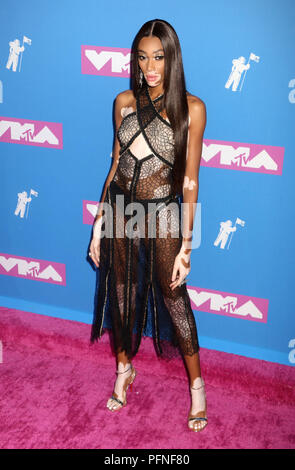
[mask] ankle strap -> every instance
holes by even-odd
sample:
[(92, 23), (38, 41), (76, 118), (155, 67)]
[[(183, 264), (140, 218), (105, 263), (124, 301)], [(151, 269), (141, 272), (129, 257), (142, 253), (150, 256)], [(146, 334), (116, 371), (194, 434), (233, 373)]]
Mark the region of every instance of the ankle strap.
[(198, 390), (204, 387), (204, 384), (202, 385), (201, 386), (197, 388), (191, 387), (190, 388), (194, 390)]
[(202, 385), (201, 386), (197, 388), (191, 387), (190, 388), (194, 390), (198, 390), (204, 387), (205, 385), (204, 380), (201, 378)]
[(116, 371), (116, 374), (120, 374), (125, 373), (131, 369), (132, 367), (132, 363), (129, 368), (127, 370), (122, 372)]

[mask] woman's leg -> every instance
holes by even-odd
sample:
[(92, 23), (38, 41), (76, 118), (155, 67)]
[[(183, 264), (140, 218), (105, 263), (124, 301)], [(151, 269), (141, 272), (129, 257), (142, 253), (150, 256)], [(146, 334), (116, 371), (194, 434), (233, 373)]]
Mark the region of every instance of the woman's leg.
[[(131, 370), (131, 362), (124, 351), (117, 354), (116, 359), (117, 357), (117, 371), (120, 372), (117, 376), (116, 382), (115, 383), (114, 392), (119, 400), (123, 402), (124, 400), (123, 391), (123, 387), (125, 383), (127, 378), (131, 375), (132, 371)], [(110, 398), (107, 403), (107, 407), (111, 410), (115, 409), (120, 407), (120, 405), (117, 401)]]
[[(191, 397), (192, 401), (191, 407), (190, 414), (196, 417), (206, 418), (206, 400), (205, 396), (204, 383), (202, 379), (201, 374), (200, 360), (199, 353), (196, 353), (191, 356), (187, 355), (183, 355), (187, 369), (189, 374), (190, 384)], [(204, 421), (194, 421), (189, 423), (190, 428), (193, 428), (193, 425), (196, 429), (201, 430), (205, 426), (206, 422)]]
[[(155, 240), (156, 246), (156, 264), (155, 268), (157, 279), (160, 285), (164, 301), (169, 312), (188, 372), (189, 378), (192, 403), (190, 414), (196, 417), (206, 418), (206, 405), (204, 384), (201, 375), (198, 338), (196, 325), (193, 313), (190, 304), (189, 295), (185, 286), (178, 286), (172, 291), (170, 287), (174, 262), (180, 248), (180, 240), (176, 238), (171, 238), (158, 238)], [(195, 427), (200, 429), (205, 426), (205, 421), (191, 421), (190, 427)]]
[(194, 388), (194, 381), (199, 377), (201, 377), (201, 370), (199, 353), (196, 353), (191, 356), (187, 355), (183, 355), (188, 372), (190, 381), (190, 386)]
[[(116, 355), (116, 371), (118, 372), (113, 390), (114, 394), (120, 401), (124, 402), (124, 393), (123, 388), (127, 378), (131, 375), (131, 361), (124, 348), (125, 346), (126, 338), (124, 338), (125, 332), (123, 325), (125, 321), (124, 316), (124, 298), (125, 280), (126, 252), (126, 238), (115, 238), (114, 241), (113, 261), (116, 269), (112, 279), (113, 285), (113, 290), (111, 294), (112, 325)], [(110, 398), (107, 403), (107, 407), (111, 410), (120, 408), (120, 404), (114, 399)]]
[(117, 354), (117, 365), (123, 365), (125, 367), (130, 363), (129, 359), (126, 354), (125, 351), (124, 351)]

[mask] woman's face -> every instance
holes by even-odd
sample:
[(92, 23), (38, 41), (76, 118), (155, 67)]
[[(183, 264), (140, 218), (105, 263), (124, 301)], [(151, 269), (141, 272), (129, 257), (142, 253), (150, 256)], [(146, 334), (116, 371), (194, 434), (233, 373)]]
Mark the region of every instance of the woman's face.
[(162, 44), (159, 38), (155, 36), (148, 37), (143, 37), (140, 41), (138, 45), (138, 60), (139, 66), (142, 71), (147, 82), (148, 86), (155, 88), (159, 87), (159, 89), (163, 89), (164, 77), (164, 52)]

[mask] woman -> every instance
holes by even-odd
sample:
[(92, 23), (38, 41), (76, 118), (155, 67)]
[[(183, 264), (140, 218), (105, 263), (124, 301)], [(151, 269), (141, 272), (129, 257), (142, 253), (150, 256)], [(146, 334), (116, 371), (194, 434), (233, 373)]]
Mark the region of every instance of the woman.
[[(127, 404), (126, 391), (135, 379), (136, 373), (131, 361), (138, 350), (143, 333), (152, 332), (158, 356), (166, 358), (182, 354), (189, 373), (192, 404), (188, 420), (188, 428), (194, 431), (201, 431), (207, 424), (204, 382), (201, 376), (197, 330), (185, 281), (190, 269), (192, 232), (198, 193), (198, 178), (203, 135), (206, 124), (206, 107), (202, 100), (186, 91), (180, 44), (176, 32), (170, 24), (163, 20), (155, 19), (145, 23), (135, 37), (131, 52), (131, 65), (132, 89), (117, 94), (115, 105), (116, 134), (113, 155), (113, 164), (107, 179), (95, 223), (89, 254), (100, 271), (96, 312), (92, 327), (91, 343), (103, 334), (103, 325), (109, 321), (112, 325), (117, 361), (117, 378), (112, 396), (106, 404), (111, 411), (116, 411)], [(134, 207), (137, 212), (136, 222), (132, 226)], [(179, 197), (183, 197), (183, 204), (179, 204)], [(152, 315), (147, 314), (151, 305)], [(105, 222), (105, 234), (101, 234)]]

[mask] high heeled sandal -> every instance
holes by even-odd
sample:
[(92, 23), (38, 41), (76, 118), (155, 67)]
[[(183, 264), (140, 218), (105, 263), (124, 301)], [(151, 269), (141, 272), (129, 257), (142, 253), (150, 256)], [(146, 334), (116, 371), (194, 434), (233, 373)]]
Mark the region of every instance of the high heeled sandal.
[(131, 365), (127, 370), (122, 372), (116, 371), (116, 374), (121, 374), (125, 373), (131, 369), (132, 373), (126, 379), (124, 384), (123, 385), (123, 394), (125, 391), (125, 397), (124, 401), (121, 401), (118, 397), (118, 396), (114, 391), (111, 397), (108, 401), (112, 399), (113, 400), (117, 402), (120, 406), (118, 406), (115, 408), (111, 409), (109, 408), (112, 412), (120, 410), (123, 407), (127, 405), (127, 401), (126, 397), (127, 391), (130, 385), (130, 390), (132, 393), (132, 385), (135, 379), (137, 373), (135, 369), (132, 364)]
[[(199, 432), (203, 430), (207, 426), (208, 422), (208, 421), (207, 417), (198, 417), (190, 413), (188, 417), (188, 427), (191, 431), (195, 432)], [(206, 423), (200, 428), (196, 427), (195, 424), (197, 422), (201, 422), (199, 421), (203, 421)], [(193, 390), (198, 390), (202, 388), (204, 388), (205, 385), (203, 380), (202, 379), (203, 384), (199, 387), (197, 388), (189, 387)], [(207, 407), (205, 404), (205, 410), (201, 410), (196, 413), (197, 414), (201, 411), (207, 412)], [(189, 424), (192, 420), (193, 424), (193, 427), (190, 427)]]

